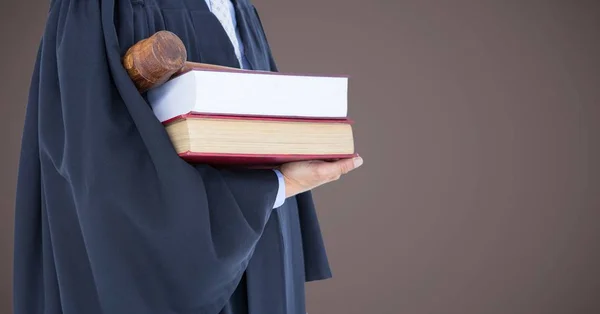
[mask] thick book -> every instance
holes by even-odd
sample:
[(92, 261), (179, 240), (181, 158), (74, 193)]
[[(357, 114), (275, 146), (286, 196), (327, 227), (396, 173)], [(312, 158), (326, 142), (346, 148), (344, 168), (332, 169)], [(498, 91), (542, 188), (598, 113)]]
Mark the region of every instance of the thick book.
[(259, 116), (314, 118), (339, 119), (347, 117), (348, 78), (343, 76), (324, 76), (291, 74), (275, 72), (243, 70), (198, 64), (171, 78), (163, 84), (148, 91), (147, 96), (153, 111), (160, 121), (165, 121), (181, 115), (192, 114), (241, 115)]
[(348, 119), (320, 119), (254, 116), (243, 116), (200, 114), (184, 114), (165, 121), (163, 123), (178, 155), (190, 162), (217, 164), (272, 165), (301, 160), (333, 160), (355, 156), (352, 126), (353, 121)]

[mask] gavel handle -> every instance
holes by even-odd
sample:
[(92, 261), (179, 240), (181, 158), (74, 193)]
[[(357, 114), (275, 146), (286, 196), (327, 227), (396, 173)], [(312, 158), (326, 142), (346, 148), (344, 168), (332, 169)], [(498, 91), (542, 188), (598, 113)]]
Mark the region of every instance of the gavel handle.
[(192, 62), (187, 61), (187, 52), (183, 43), (179, 37), (173, 33), (168, 31), (159, 31), (150, 37), (140, 41), (128, 49), (122, 60), (124, 66), (137, 89), (142, 93), (161, 85), (173, 77), (189, 71), (198, 69), (241, 72), (248, 72), (248, 70), (209, 64)]

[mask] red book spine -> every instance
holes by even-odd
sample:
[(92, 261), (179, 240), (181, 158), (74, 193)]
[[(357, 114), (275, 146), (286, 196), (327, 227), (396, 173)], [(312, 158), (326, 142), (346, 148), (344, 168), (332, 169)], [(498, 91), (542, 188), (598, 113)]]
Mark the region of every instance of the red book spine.
[(178, 155), (185, 160), (192, 163), (202, 163), (220, 165), (244, 165), (265, 166), (265, 167), (278, 165), (289, 162), (311, 160), (335, 161), (340, 159), (351, 158), (358, 156), (357, 154), (322, 155), (294, 154), (257, 155), (249, 154), (230, 154), (208, 153), (185, 152)]

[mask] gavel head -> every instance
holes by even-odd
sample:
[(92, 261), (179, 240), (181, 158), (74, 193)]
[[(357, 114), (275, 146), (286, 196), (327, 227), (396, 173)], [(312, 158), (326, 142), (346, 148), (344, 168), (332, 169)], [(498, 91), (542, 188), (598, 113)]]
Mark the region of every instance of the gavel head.
[(142, 40), (130, 47), (123, 58), (123, 64), (129, 75), (139, 91), (143, 92), (163, 84), (184, 67), (187, 59), (187, 54), (185, 46), (178, 36), (168, 31), (159, 31), (150, 37)]

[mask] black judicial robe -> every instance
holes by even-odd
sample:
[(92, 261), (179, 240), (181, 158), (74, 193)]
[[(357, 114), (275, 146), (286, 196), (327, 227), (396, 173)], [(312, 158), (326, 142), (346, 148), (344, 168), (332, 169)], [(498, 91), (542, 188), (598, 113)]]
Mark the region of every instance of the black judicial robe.
[[(53, 0), (51, 4), (32, 79), (23, 136), (17, 186), (14, 259), (14, 314), (240, 314), (304, 314), (304, 282), (327, 278), (331, 275), (311, 195), (307, 193), (288, 199), (282, 208), (272, 209), (277, 193), (277, 176), (270, 170), (245, 170), (186, 163), (176, 155), (163, 127), (154, 116), (143, 94), (139, 94), (121, 64), (121, 57), (130, 46), (160, 30), (170, 30), (182, 38), (188, 50), (188, 60), (239, 67), (233, 48), (221, 25), (208, 9), (204, 0)], [(256, 8), (247, 0), (236, 0), (236, 14), (248, 61), (254, 69), (277, 71)]]

